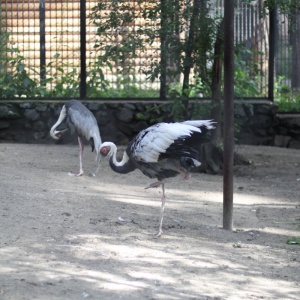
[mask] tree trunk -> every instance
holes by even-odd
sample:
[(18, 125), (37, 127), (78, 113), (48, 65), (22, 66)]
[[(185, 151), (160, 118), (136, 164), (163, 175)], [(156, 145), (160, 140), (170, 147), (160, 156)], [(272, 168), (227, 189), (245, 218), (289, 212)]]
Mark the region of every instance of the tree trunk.
[(167, 88), (172, 83), (180, 83), (180, 66), (181, 62), (180, 58), (181, 54), (180, 43), (181, 43), (180, 38), (180, 19), (181, 21), (179, 1), (177, 0), (168, 0), (168, 25), (172, 28), (168, 30), (167, 39), (167, 48), (168, 50), (166, 54), (167, 55), (166, 68), (167, 75), (166, 79), (167, 83)]
[(195, 73), (199, 75), (202, 83), (208, 83), (210, 76), (208, 73), (208, 54), (211, 50), (210, 35), (213, 33), (209, 31), (209, 27), (208, 20), (211, 20), (210, 12), (211, 8), (209, 0), (200, 0), (200, 7), (199, 18), (197, 24), (198, 24), (196, 32), (195, 42), (197, 47), (195, 55), (196, 59), (196, 63), (195, 67), (196, 69)]
[(189, 30), (189, 34), (186, 46), (185, 56), (184, 67), (184, 74), (182, 90), (182, 95), (183, 97), (185, 110), (184, 114), (186, 117), (188, 110), (188, 96), (185, 91), (189, 88), (189, 80), (191, 68), (193, 67), (193, 63), (192, 54), (194, 50), (195, 32), (196, 25), (200, 10), (200, 6), (201, 0), (194, 0), (193, 10), (190, 23)]

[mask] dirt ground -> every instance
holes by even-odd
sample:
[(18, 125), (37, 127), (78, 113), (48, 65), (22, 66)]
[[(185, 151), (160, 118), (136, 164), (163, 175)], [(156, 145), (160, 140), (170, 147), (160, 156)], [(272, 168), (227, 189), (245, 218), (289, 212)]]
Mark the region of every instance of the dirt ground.
[(193, 174), (190, 180), (172, 182), (166, 186), (167, 200), (164, 223), (164, 235), (158, 240), (148, 234), (157, 230), (160, 206), (161, 189), (143, 189), (152, 181), (138, 171), (125, 175), (115, 174), (104, 159), (97, 177), (88, 177), (88, 173), (95, 170), (95, 157), (87, 146), (84, 153), (84, 167), (86, 175), (79, 178), (68, 176), (68, 171), (78, 171), (77, 146), (8, 144), (2, 143), (0, 147), (1, 170), (0, 179), (1, 238), (0, 243), (0, 300), (7, 300), (124, 299), (132, 300), (155, 299), (300, 299), (300, 246), (287, 244), (288, 237), (300, 237), (300, 151), (280, 148), (245, 146), (236, 147), (237, 151), (253, 161), (250, 166), (236, 166), (234, 184), (234, 232), (222, 230), (222, 199), (223, 179), (220, 175)]

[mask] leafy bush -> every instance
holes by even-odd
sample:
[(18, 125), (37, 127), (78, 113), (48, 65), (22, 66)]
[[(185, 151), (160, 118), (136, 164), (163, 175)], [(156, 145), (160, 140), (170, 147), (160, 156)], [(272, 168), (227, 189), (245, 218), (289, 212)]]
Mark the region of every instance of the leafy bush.
[[(63, 61), (58, 53), (54, 56), (52, 61), (48, 63), (45, 69), (45, 79), (40, 79), (40, 71), (26, 66), (24, 58), (17, 47), (13, 44), (9, 42), (9, 33), (5, 32), (0, 24), (0, 98), (18, 98), (22, 97), (31, 98), (78, 98), (80, 94), (80, 74), (77, 68)], [(130, 70), (123, 69), (123, 73), (117, 78), (116, 82), (112, 83), (105, 78), (103, 71), (103, 67), (107, 65), (111, 52), (108, 51), (105, 58), (101, 57), (95, 62), (91, 63), (88, 67), (86, 87), (88, 98), (159, 98), (159, 89), (145, 89), (136, 79)], [(264, 88), (262, 81), (263, 75), (259, 67), (253, 63), (251, 57), (255, 54), (243, 45), (237, 45), (235, 52), (235, 98), (250, 97), (258, 97), (262, 95)], [(178, 82), (169, 85), (167, 98), (173, 100), (172, 112), (164, 112), (174, 120), (180, 120), (187, 104), (186, 99), (193, 98), (211, 97), (211, 88), (208, 81), (203, 81), (202, 77), (196, 75), (193, 81), (186, 90), (182, 91), (182, 85)], [(290, 87), (285, 84), (285, 77), (280, 77), (276, 83), (275, 88), (275, 102), (278, 104), (280, 112), (300, 112), (300, 92), (292, 91)], [(114, 59), (118, 60), (124, 58), (125, 48), (123, 53), (114, 53)], [(159, 118), (157, 111), (162, 112), (161, 108), (151, 108), (149, 112), (154, 112), (155, 118)], [(152, 36), (148, 31), (150, 42)], [(156, 19), (156, 15), (153, 15), (153, 19)], [(152, 72), (159, 69), (154, 68)], [(260, 55), (263, 53), (258, 53), (255, 55)], [(159, 72), (155, 75), (159, 76)]]
[(300, 112), (300, 92), (294, 91), (287, 85), (285, 83), (285, 78), (280, 76), (275, 85), (275, 102), (278, 106), (278, 111), (286, 113), (287, 112)]
[[(78, 69), (69, 65), (59, 61), (59, 54), (55, 55), (53, 61), (47, 64), (45, 72), (46, 77), (42, 82), (42, 85), (38, 79), (40, 74), (37, 71), (33, 70), (37, 77), (31, 78), (24, 62), (24, 57), (20, 55), (20, 51), (16, 48), (8, 48), (6, 43), (7, 41), (4, 37), (8, 38), (8, 35), (1, 35), (0, 42), (0, 98), (35, 98), (39, 97), (46, 98), (77, 98), (80, 94), (80, 75)], [(111, 87), (108, 81), (105, 81), (100, 67), (96, 65), (93, 69), (91, 67), (87, 79), (87, 93), (90, 98), (158, 98), (160, 91), (153, 89), (142, 89), (134, 82), (129, 82), (119, 77), (119, 86), (115, 87)]]
[(37, 87), (35, 80), (31, 79), (24, 63), (24, 56), (20, 55), (20, 51), (16, 48), (11, 48), (7, 47), (8, 34), (4, 33), (5, 34), (1, 34), (0, 43), (0, 93), (1, 97), (6, 98), (10, 98), (21, 97), (25, 95), (32, 95), (36, 93)]
[[(246, 47), (246, 46), (242, 44), (237, 46), (235, 50), (234, 71), (234, 94), (236, 98), (251, 97), (256, 97), (261, 96), (262, 79), (263, 77), (260, 69), (258, 65), (253, 63), (252, 57), (254, 56), (254, 51)], [(264, 53), (257, 53), (257, 55), (261, 55)]]

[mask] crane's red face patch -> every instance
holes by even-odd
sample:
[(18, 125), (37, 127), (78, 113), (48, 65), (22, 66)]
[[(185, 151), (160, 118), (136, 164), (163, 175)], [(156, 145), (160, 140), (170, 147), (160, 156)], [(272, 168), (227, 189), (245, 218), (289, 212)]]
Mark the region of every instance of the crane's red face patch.
[(110, 147), (107, 147), (105, 146), (100, 149), (100, 154), (104, 156), (107, 156), (110, 150)]

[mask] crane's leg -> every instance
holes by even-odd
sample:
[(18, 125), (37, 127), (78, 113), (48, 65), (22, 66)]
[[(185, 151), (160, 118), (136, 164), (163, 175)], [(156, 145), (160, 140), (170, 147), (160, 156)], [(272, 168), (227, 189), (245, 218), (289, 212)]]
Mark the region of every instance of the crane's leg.
[(78, 177), (83, 175), (84, 173), (82, 165), (82, 157), (84, 146), (84, 145), (80, 137), (78, 137), (79, 151), (79, 161), (80, 169), (78, 174), (76, 174), (69, 172), (69, 175), (72, 176), (76, 176)]
[(162, 194), (161, 203), (162, 201), (160, 215), (159, 228), (157, 232), (158, 233), (152, 234), (154, 233), (150, 234), (153, 235), (157, 238), (161, 236), (163, 232), (162, 229), (162, 225), (163, 221), (164, 211), (166, 199), (165, 189), (164, 182), (158, 181), (151, 184), (147, 187), (145, 189), (157, 187), (161, 185), (162, 187)]
[(162, 202), (160, 214), (159, 228), (157, 234), (156, 232), (155, 237), (157, 237), (157, 238), (161, 236), (163, 232), (162, 230), (162, 226), (164, 213), (166, 198), (165, 191), (165, 187), (163, 182), (161, 183), (162, 187), (162, 196), (161, 200)]

